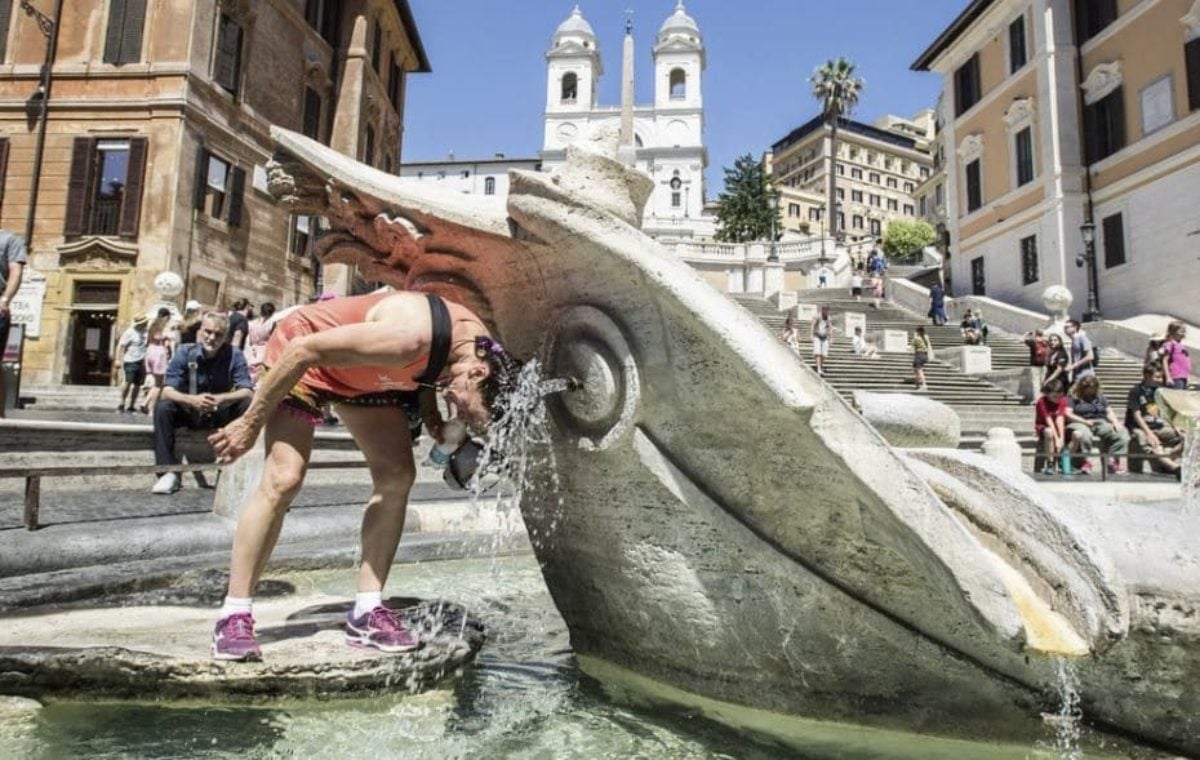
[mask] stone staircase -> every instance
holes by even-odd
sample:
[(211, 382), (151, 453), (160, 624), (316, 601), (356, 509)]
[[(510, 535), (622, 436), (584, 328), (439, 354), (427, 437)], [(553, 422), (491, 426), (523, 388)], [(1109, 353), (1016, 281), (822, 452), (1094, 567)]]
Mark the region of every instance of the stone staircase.
[[(866, 334), (872, 335), (886, 329), (911, 331), (923, 324), (934, 348), (935, 359), (926, 367), (928, 391), (917, 391), (912, 383), (911, 353), (881, 353), (879, 359), (860, 359), (850, 351), (850, 336), (836, 332), (826, 366), (826, 382), (848, 399), (854, 390), (921, 394), (950, 405), (959, 415), (963, 425), (962, 448), (980, 447), (990, 427), (1010, 427), (1029, 456), (1036, 448), (1032, 406), (979, 376), (964, 374), (956, 367), (936, 358), (939, 351), (963, 345), (958, 325), (932, 326), (927, 318), (885, 301), (878, 310), (873, 308), (868, 297), (858, 303), (843, 290), (826, 288), (799, 292), (800, 303), (829, 306), (835, 326), (839, 325), (841, 313), (852, 312), (866, 314)], [(1140, 379), (1140, 363), (1113, 351), (1104, 352), (1098, 374), (1119, 416), (1123, 416), (1126, 391)], [(1020, 338), (992, 328), (988, 332), (994, 370), (1025, 368), (1029, 365), (1029, 351)], [(772, 303), (756, 295), (737, 294), (732, 297), (776, 333), (782, 331), (785, 317)], [(806, 322), (802, 328), (801, 355), (811, 366), (811, 348)]]
[[(25, 409), (44, 411), (67, 411), (112, 412), (116, 410), (120, 399), (120, 388), (111, 386), (63, 385), (47, 385), (45, 386), (21, 386), (21, 397), (26, 400)], [(144, 391), (140, 397), (144, 398)]]

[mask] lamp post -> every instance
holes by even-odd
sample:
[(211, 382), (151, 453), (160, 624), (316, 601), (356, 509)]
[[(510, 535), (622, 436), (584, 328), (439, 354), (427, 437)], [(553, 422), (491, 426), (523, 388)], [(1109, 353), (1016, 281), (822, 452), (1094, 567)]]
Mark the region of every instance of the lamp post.
[(37, 198), (40, 186), (41, 172), (48, 118), (48, 107), (52, 83), (52, 68), (55, 58), (58, 41), (59, 21), (61, 16), (62, 0), (57, 0), (53, 18), (48, 17), (36, 8), (27, 0), (21, 0), (20, 7), (26, 14), (35, 19), (41, 32), (47, 39), (46, 51), (37, 94), (40, 100), (38, 104), (38, 129), (34, 154), (29, 203), (25, 231), (25, 245), (32, 254), (33, 248), (33, 237)]
[(770, 199), (772, 212), (771, 225), (771, 236), (769, 252), (767, 260), (770, 263), (777, 263), (779, 260), (777, 249), (777, 229), (780, 201), (780, 194), (777, 190), (771, 192), (771, 197)]
[(1098, 271), (1095, 248), (1095, 223), (1089, 218), (1082, 223), (1080, 227), (1081, 236), (1086, 250), (1076, 258), (1077, 267), (1087, 266), (1087, 309), (1083, 315), (1083, 322), (1090, 322), (1102, 319), (1099, 303), (1098, 284)]

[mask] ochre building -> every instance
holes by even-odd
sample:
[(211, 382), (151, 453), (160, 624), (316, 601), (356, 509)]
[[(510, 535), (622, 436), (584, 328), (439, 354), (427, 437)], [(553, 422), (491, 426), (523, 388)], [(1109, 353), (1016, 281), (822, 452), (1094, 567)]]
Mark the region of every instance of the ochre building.
[[(32, 208), (33, 223), (28, 280), (40, 301), (27, 319), (22, 385), (109, 384), (113, 347), (124, 326), (162, 301), (152, 284), (160, 273), (172, 272), (184, 281), (184, 291), (166, 301), (177, 308), (188, 298), (219, 309), (242, 297), (283, 306), (308, 300), (324, 275), (324, 288), (347, 292), (354, 287), (353, 271), (320, 271), (307, 252), (315, 230), (313, 220), (289, 217), (266, 193), (264, 164), (271, 158), (270, 125), (276, 124), (305, 134), (389, 172), (399, 167), (406, 75), (430, 70), (407, 2), (399, 0), (29, 0), (37, 15), (24, 13), (19, 2), (0, 2), (0, 226), (23, 235)], [(56, 26), (57, 38), (49, 71), (44, 144), (39, 148), (42, 70)], [(35, 205), (30, 202), (35, 172), (40, 182)]]
[(1200, 0), (973, 0), (912, 65), (915, 70), (936, 72), (944, 77), (942, 139), (945, 149), (945, 215), (951, 240), (949, 266), (954, 294), (974, 293), (1040, 309), (1042, 292), (1050, 285), (1066, 285), (1075, 295), (1075, 314), (1088, 311), (1088, 252), (1094, 255), (1099, 312), (1107, 319), (1142, 313), (1170, 313), (1195, 322), (1200, 320), (1200, 302), (1192, 295), (1200, 275), (1200, 13)]

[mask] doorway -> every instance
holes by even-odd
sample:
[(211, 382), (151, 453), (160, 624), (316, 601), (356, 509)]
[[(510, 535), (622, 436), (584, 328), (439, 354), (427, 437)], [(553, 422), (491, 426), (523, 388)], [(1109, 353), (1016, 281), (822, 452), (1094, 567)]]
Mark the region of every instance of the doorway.
[(68, 362), (68, 383), (78, 385), (108, 386), (112, 384), (113, 334), (116, 323), (120, 293), (120, 284), (111, 282), (75, 282), (69, 335), (71, 335)]

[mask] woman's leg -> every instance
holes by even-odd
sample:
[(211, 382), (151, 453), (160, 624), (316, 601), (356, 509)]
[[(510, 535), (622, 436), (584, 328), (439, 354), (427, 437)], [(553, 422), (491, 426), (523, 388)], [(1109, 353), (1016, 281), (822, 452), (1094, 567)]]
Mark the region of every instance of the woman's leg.
[(274, 411), (265, 428), (266, 457), (262, 478), (239, 518), (233, 543), (229, 589), (229, 597), (250, 598), (278, 538), (287, 511), (302, 485), (311, 451), (314, 432), (313, 425), (281, 407)]
[(339, 403), (337, 413), (367, 460), (373, 483), (373, 493), (364, 513), (361, 536), (362, 557), (357, 590), (362, 593), (382, 591), (392, 565), (403, 530), (408, 498), (416, 473), (407, 413), (399, 407), (358, 407)]

